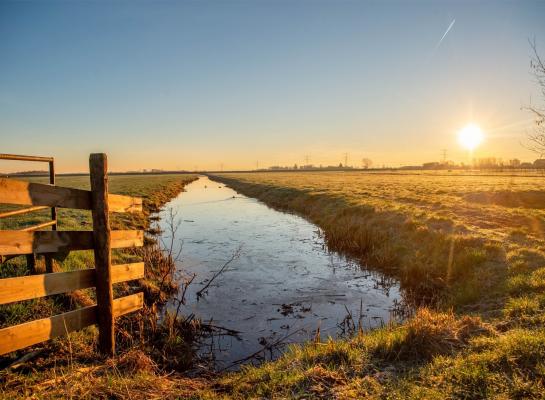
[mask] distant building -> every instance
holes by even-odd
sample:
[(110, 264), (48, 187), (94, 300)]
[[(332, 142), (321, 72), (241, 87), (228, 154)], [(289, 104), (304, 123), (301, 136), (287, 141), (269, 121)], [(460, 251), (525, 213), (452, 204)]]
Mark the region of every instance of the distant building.
[(426, 162), (428, 163), (423, 163), (422, 166), (423, 169), (437, 169), (441, 167), (441, 164), (438, 162)]
[(513, 159), (509, 160), (509, 166), (513, 168), (519, 168), (521, 165), (521, 163), (519, 159)]
[(533, 164), (534, 168), (545, 168), (545, 159), (536, 159)]

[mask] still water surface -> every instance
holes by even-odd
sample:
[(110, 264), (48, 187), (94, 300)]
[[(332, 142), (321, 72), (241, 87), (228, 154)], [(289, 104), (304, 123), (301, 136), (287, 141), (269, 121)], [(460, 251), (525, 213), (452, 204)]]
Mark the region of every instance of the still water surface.
[[(202, 177), (185, 187), (186, 191), (170, 202), (160, 214), (159, 226), (163, 229), (164, 240), (168, 241), (169, 208), (173, 210), (180, 225), (177, 234), (176, 247), (183, 241), (182, 254), (177, 267), (186, 274), (197, 274), (186, 295), (187, 303), (182, 310), (184, 315), (194, 313), (196, 317), (214, 324), (241, 332), (237, 337), (229, 335), (216, 335), (204, 341), (200, 353), (213, 358), (218, 368), (225, 368), (273, 343), (293, 343), (314, 339), (318, 326), (322, 338), (343, 334), (343, 321), (347, 315), (347, 309), (352, 313), (357, 325), (361, 309), (363, 328), (368, 329), (389, 321), (392, 310), (400, 299), (399, 287), (382, 276), (365, 270), (357, 263), (327, 249), (318, 227), (298, 216), (273, 210), (257, 200), (243, 196), (223, 184)], [(240, 246), (240, 254), (210, 286), (205, 295), (198, 300), (196, 294)], [(271, 359), (281, 353), (282, 345), (260, 353), (261, 359)]]

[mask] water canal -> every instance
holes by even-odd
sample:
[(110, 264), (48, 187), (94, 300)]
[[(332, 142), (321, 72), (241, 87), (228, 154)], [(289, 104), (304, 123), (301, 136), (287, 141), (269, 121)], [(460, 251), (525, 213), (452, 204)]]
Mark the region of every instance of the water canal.
[[(346, 333), (353, 321), (368, 329), (388, 322), (401, 297), (398, 284), (381, 275), (366, 270), (356, 262), (328, 249), (318, 227), (298, 216), (273, 210), (255, 199), (246, 197), (225, 186), (203, 176), (186, 187), (186, 191), (170, 202), (160, 214), (159, 224), (163, 231), (164, 239), (168, 243), (168, 226), (170, 210), (175, 214), (175, 224), (179, 223), (174, 252), (182, 246), (178, 268), (186, 275), (197, 274), (186, 293), (187, 303), (182, 310), (185, 315), (192, 314), (204, 321), (240, 332), (238, 335), (213, 335), (204, 342), (200, 353), (212, 357), (219, 367), (227, 367), (257, 352), (259, 357), (251, 357), (248, 361), (276, 358), (286, 344), (314, 339), (318, 328), (322, 338), (335, 337)], [(198, 298), (197, 294), (238, 249), (238, 255), (211, 284), (203, 296)], [(348, 313), (352, 314), (352, 321), (347, 318)]]

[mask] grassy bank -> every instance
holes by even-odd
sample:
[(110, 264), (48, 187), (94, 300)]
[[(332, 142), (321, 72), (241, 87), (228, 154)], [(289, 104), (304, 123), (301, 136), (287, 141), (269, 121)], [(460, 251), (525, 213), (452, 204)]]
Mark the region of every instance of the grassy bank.
[[(292, 348), (286, 355), (277, 361), (257, 367), (250, 367), (221, 379), (215, 390), (226, 399), (282, 399), (286, 398), (309, 399), (359, 399), (363, 398), (384, 399), (513, 399), (543, 398), (544, 385), (545, 331), (519, 328), (500, 333), (491, 325), (484, 323), (477, 317), (457, 317), (449, 313), (440, 313), (422, 309), (413, 318), (402, 326), (382, 329), (348, 340), (309, 344)], [(203, 394), (202, 398), (207, 398), (208, 394)]]
[(270, 206), (302, 215), (322, 228), (329, 247), (361, 259), (364, 264), (398, 278), (405, 290), (413, 294), (416, 301), (440, 302), (440, 306), (462, 308), (479, 306), (482, 311), (495, 311), (504, 302), (508, 283), (513, 276), (522, 273), (517, 279), (523, 280), (525, 269), (533, 270), (544, 265), (545, 195), (545, 181), (538, 177), (453, 176), (341, 173), (287, 173), (225, 174), (217, 178), (244, 194), (260, 199)]

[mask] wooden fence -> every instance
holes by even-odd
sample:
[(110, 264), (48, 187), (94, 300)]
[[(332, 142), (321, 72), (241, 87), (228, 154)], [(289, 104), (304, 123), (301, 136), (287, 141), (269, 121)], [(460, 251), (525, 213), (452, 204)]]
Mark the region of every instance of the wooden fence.
[[(50, 185), (55, 185), (55, 166), (53, 157), (46, 157), (4, 154), (0, 154), (0, 160), (24, 161), (29, 162), (43, 162), (48, 164), (49, 171), (49, 181)], [(31, 231), (42, 229), (51, 226), (51, 230), (57, 230), (57, 213), (55, 207), (51, 207), (51, 220), (32, 226), (27, 227), (22, 230)], [(0, 218), (2, 218), (34, 212), (49, 208), (45, 206), (37, 206), (1, 213), (0, 214)], [(32, 270), (34, 270), (36, 266), (36, 254), (26, 254), (27, 263)], [(53, 260), (49, 255), (45, 255), (45, 266), (47, 272), (53, 272)], [(8, 259), (0, 254), (0, 262), (4, 262)]]
[[(0, 230), (0, 256), (11, 256), (35, 254), (44, 254), (50, 256), (54, 253), (75, 250), (94, 250), (95, 268), (65, 272), (51, 272), (43, 274), (0, 279), (0, 304), (22, 301), (96, 286), (97, 304), (50, 317), (0, 329), (0, 355), (8, 353), (98, 323), (99, 333), (99, 350), (111, 356), (115, 353), (114, 322), (115, 317), (140, 309), (143, 303), (143, 292), (113, 299), (112, 284), (144, 277), (144, 266), (143, 262), (111, 266), (111, 249), (143, 246), (143, 231), (110, 231), (109, 212), (142, 212), (142, 198), (108, 194), (107, 159), (106, 154), (91, 154), (89, 159), (91, 191), (54, 186), (54, 173), (52, 185), (0, 178), (0, 203), (30, 206), (19, 210), (2, 213), (0, 217), (12, 216), (51, 207), (54, 224), (46, 225), (56, 228), (56, 208), (67, 208), (92, 210), (93, 231), (40, 231), (44, 225), (36, 228), (16, 231)], [(0, 155), (0, 159), (14, 159), (36, 161), (36, 157)], [(53, 159), (46, 158), (52, 167)]]

